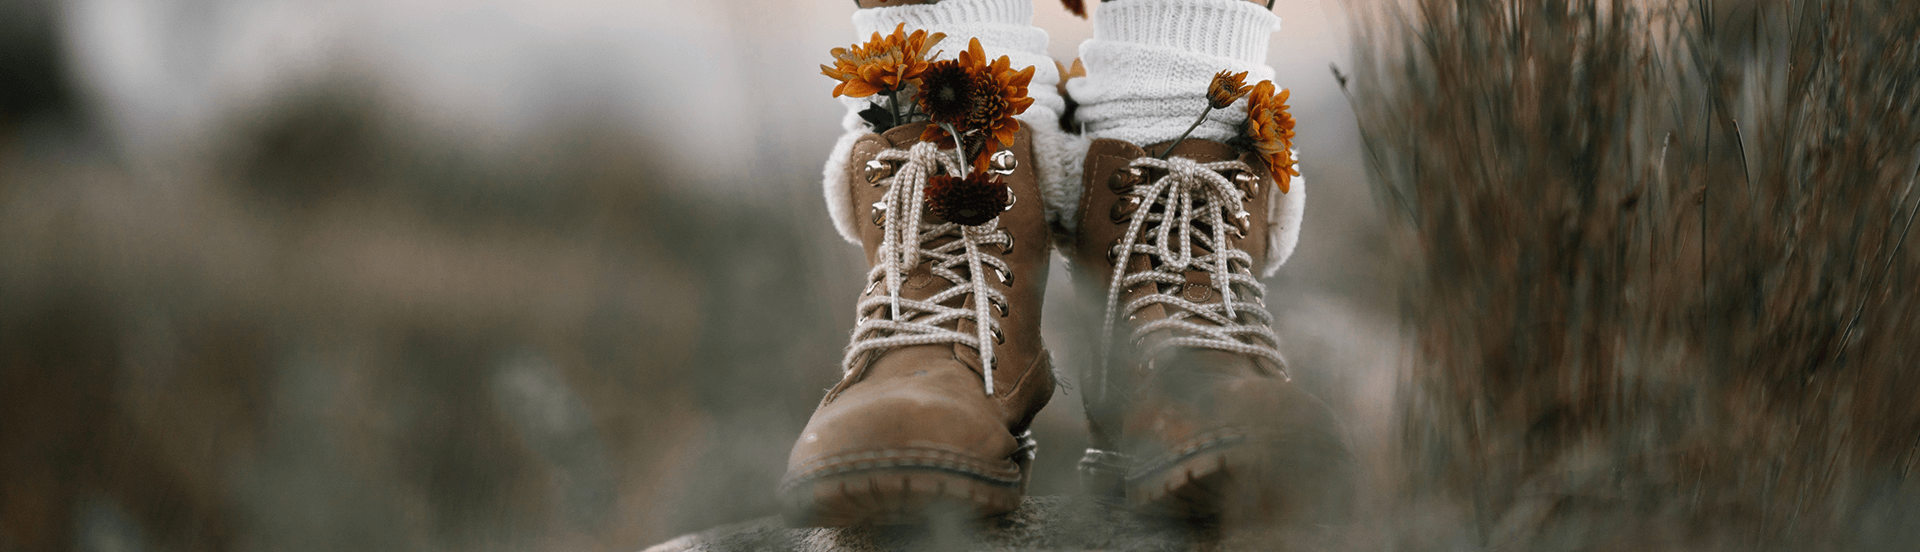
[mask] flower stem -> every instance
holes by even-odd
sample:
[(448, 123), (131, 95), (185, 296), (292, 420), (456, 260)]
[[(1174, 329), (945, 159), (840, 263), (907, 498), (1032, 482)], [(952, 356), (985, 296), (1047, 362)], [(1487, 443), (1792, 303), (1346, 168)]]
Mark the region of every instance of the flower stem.
[(1177, 146), (1187, 138), (1199, 125), (1205, 121), (1207, 116), (1213, 109), (1212, 105), (1209, 103), (1202, 113), (1190, 127), (1171, 144), (1156, 156), (1157, 159), (1165, 159), (1172, 149)]
[(960, 135), (950, 123), (938, 123), (949, 135), (955, 144), (956, 156), (962, 167), (962, 172), (959, 176), (964, 178), (969, 171), (970, 167), (966, 160), (966, 154), (962, 140)]
[(902, 116), (900, 109), (898, 90), (887, 92), (889, 110), (892, 116), (892, 126), (899, 126), (905, 123), (901, 120)]

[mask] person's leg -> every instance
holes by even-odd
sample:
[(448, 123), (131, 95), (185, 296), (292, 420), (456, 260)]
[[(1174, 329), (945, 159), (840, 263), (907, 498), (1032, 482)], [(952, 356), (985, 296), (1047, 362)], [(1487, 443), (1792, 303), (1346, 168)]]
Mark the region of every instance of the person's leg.
[[(1058, 127), (1057, 69), (1045, 55), (1046, 33), (1030, 26), (1032, 0), (946, 0), (857, 10), (852, 19), (861, 38), (901, 31), (903, 44), (943, 33), (931, 63), (916, 90), (949, 90), (945, 109), (913, 101), (867, 113), (878, 129), (859, 114), (883, 97), (847, 98), (846, 135), (830, 155), (824, 188), (837, 226), (847, 239), (864, 246), (870, 266), (840, 384), (828, 392), (792, 449), (781, 491), (790, 521), (807, 525), (911, 523), (944, 510), (975, 516), (1003, 513), (1019, 506), (1034, 449), (1026, 430), (1054, 389), (1050, 358), (1040, 341), (1039, 320), (1052, 238), (1043, 186), (1078, 161)], [(887, 57), (888, 69), (872, 72), (879, 84), (836, 67), (826, 71), (862, 92), (896, 86), (877, 75), (904, 76), (918, 66)], [(968, 136), (964, 153), (955, 151), (943, 128)], [(986, 61), (970, 53), (964, 62), (954, 59), (976, 41)], [(909, 103), (927, 108), (924, 113), (895, 120)], [(1004, 117), (1025, 105), (1017, 131)], [(1022, 98), (1020, 68), (1034, 67)], [(934, 114), (953, 119), (929, 130)], [(872, 60), (852, 59), (853, 67)]]
[[(1298, 521), (1312, 527), (1339, 518), (1347, 506), (1353, 462), (1340, 426), (1324, 403), (1289, 382), (1260, 281), (1290, 255), (1299, 225), (1304, 185), (1291, 175), (1290, 155), (1273, 155), (1265, 140), (1279, 121), (1290, 139), (1291, 116), (1281, 117), (1276, 96), (1263, 89), (1211, 113), (1184, 141), (1174, 144), (1209, 105), (1208, 89), (1216, 74), (1245, 72), (1247, 84), (1275, 78), (1265, 63), (1269, 38), (1280, 22), (1262, 3), (1237, 0), (1118, 0), (1101, 4), (1094, 15), (1095, 37), (1080, 48), (1087, 74), (1066, 86), (1079, 105), (1075, 119), (1094, 140), (1086, 158), (1082, 204), (1076, 215), (1070, 257), (1084, 294), (1104, 305), (1101, 363), (1085, 386), (1094, 447), (1082, 463), (1092, 485), (1123, 494), (1145, 510), (1179, 516), (1217, 516)], [(1247, 126), (1252, 104), (1261, 125)]]
[[(1246, 83), (1274, 79), (1274, 70), (1266, 64), (1270, 35), (1279, 29), (1281, 21), (1260, 2), (1248, 0), (1121, 0), (1102, 3), (1094, 15), (1095, 36), (1081, 45), (1081, 58), (1088, 75), (1068, 83), (1070, 93), (1080, 105), (1075, 117), (1089, 136), (1146, 144), (1176, 139), (1193, 121), (1205, 99), (1210, 80), (1218, 71), (1247, 72)], [(1227, 109), (1216, 110), (1192, 136), (1222, 142), (1238, 134), (1247, 108), (1243, 101)]]
[[(1141, 145), (1176, 139), (1191, 124), (1205, 100), (1210, 79), (1219, 71), (1247, 72), (1246, 83), (1274, 79), (1274, 70), (1266, 64), (1270, 35), (1280, 29), (1281, 20), (1268, 9), (1270, 2), (1259, 0), (1119, 0), (1102, 3), (1094, 15), (1095, 37), (1081, 45), (1081, 60), (1088, 74), (1068, 83), (1069, 92), (1079, 105), (1075, 117), (1086, 137), (1113, 139)], [(1304, 192), (1284, 195), (1279, 206), (1288, 215), (1286, 223), (1277, 225), (1268, 264), (1259, 269), (1268, 275), (1289, 257), (1298, 235), (1298, 216), (1304, 204)], [(1213, 113), (1192, 133), (1192, 137), (1223, 142), (1237, 135), (1244, 123), (1247, 103), (1243, 101)]]

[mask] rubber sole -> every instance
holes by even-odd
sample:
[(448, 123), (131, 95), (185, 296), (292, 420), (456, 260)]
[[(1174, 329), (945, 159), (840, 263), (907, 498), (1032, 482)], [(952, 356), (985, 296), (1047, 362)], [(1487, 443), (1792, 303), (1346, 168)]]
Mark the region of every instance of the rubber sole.
[(1222, 450), (1184, 458), (1156, 472), (1128, 478), (1127, 497), (1137, 512), (1154, 516), (1189, 519), (1214, 518), (1230, 512), (1237, 512), (1258, 497), (1258, 489), (1248, 486), (1255, 471), (1244, 463), (1234, 461)]
[(1299, 442), (1275, 444), (1232, 439), (1221, 439), (1184, 448), (1179, 452), (1147, 465), (1145, 470), (1127, 474), (1126, 495), (1137, 513), (1189, 520), (1206, 519), (1253, 524), (1294, 523), (1321, 524), (1343, 522), (1351, 508), (1354, 464), (1342, 448), (1302, 446)]
[(1279, 505), (1276, 489), (1272, 486), (1270, 455), (1235, 432), (1222, 432), (1190, 443), (1163, 457), (1145, 462), (1126, 477), (1126, 495), (1137, 512), (1155, 516), (1188, 519), (1223, 518), (1268, 518)]
[(788, 523), (795, 526), (833, 527), (862, 525), (901, 525), (922, 523), (935, 516), (952, 515), (968, 519), (986, 518), (1011, 512), (1019, 506), (1024, 485), (1006, 486), (943, 471), (907, 468), (856, 471), (815, 478), (792, 486), (783, 493), (784, 515)]
[[(923, 522), (932, 515), (952, 515), (972, 519), (1001, 515), (1017, 508), (1031, 475), (1030, 445), (1017, 450), (1014, 456), (994, 463), (956, 451), (933, 448), (910, 447), (838, 455), (811, 462), (790, 474), (782, 486), (783, 514), (792, 526), (902, 525)], [(1031, 441), (1023, 434), (1021, 440)]]

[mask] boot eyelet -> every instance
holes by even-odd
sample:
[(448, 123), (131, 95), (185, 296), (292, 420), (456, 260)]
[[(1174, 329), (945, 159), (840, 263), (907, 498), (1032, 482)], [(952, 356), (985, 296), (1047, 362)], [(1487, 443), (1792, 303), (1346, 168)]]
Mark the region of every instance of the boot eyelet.
[(865, 163), (863, 172), (865, 180), (871, 185), (876, 187), (880, 185), (880, 180), (884, 179), (892, 175), (895, 167), (891, 164), (877, 159), (873, 159)]
[(1113, 173), (1110, 177), (1108, 183), (1109, 188), (1116, 193), (1126, 193), (1146, 180), (1146, 171), (1139, 167), (1128, 167)]
[(1128, 196), (1115, 203), (1110, 212), (1110, 221), (1117, 223), (1122, 222), (1126, 220), (1138, 210), (1141, 204), (1140, 198), (1133, 196)]
[(887, 205), (883, 202), (875, 202), (871, 204), (872, 210), (872, 217), (871, 222), (876, 226), (884, 226), (887, 215)]
[(1001, 285), (1006, 286), (1011, 286), (1014, 280), (1014, 276), (1009, 272), (998, 267), (993, 267), (994, 272)]
[(1110, 265), (1117, 267), (1120, 263), (1123, 253), (1121, 244), (1116, 242), (1109, 249), (1107, 256), (1107, 260)]
[(1250, 228), (1250, 213), (1244, 210), (1236, 212), (1230, 220), (1229, 218), (1230, 225), (1234, 231), (1236, 238), (1245, 238)]
[(1006, 233), (1007, 242), (1001, 246), (1001, 255), (1011, 255), (1014, 249), (1015, 239), (1011, 233)]
[(1018, 197), (1014, 192), (1010, 185), (1007, 192), (1007, 203), (1002, 212), (1012, 211), (1010, 210), (1016, 205)]
[(1257, 193), (1259, 185), (1263, 179), (1251, 172), (1239, 171), (1232, 174), (1232, 180), (1240, 190), (1244, 192), (1243, 200), (1250, 199)]
[(997, 297), (990, 297), (989, 302), (990, 306), (998, 311), (998, 316), (1003, 318), (1007, 316), (1010, 311), (1009, 307), (1004, 300)]
[(1016, 169), (1018, 165), (1016, 157), (1010, 150), (1001, 150), (993, 153), (989, 161), (989, 168), (988, 172), (1000, 175), (1011, 175)]

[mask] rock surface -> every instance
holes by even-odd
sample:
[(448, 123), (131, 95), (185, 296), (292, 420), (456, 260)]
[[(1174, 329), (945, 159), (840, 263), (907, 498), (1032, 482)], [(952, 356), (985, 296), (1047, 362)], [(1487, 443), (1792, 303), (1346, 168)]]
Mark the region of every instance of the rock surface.
[(1026, 497), (1019, 509), (1002, 517), (972, 522), (955, 519), (936, 519), (919, 526), (830, 528), (790, 528), (777, 516), (717, 527), (701, 533), (685, 535), (652, 547), (643, 552), (724, 552), (747, 551), (821, 552), (859, 552), (889, 550), (1077, 551), (1081, 550), (1150, 551), (1203, 550), (1317, 550), (1329, 548), (1324, 531), (1303, 531), (1274, 528), (1254, 529), (1232, 529), (1213, 524), (1172, 521), (1134, 515), (1114, 500), (1085, 496)]

